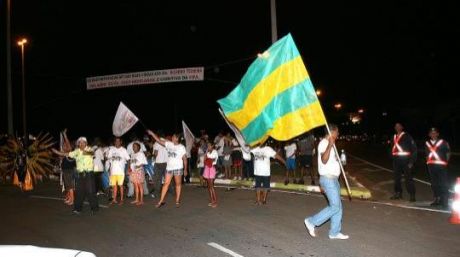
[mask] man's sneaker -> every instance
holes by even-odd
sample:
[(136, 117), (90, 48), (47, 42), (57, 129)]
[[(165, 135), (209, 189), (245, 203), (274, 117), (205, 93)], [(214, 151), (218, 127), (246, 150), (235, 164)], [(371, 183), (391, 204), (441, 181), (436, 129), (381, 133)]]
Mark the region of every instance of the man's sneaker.
[(305, 225), (310, 235), (310, 236), (315, 237), (316, 237), (315, 230), (315, 226), (308, 221), (308, 219), (305, 219), (304, 222)]
[(151, 198), (155, 198), (155, 196), (153, 192), (151, 195)]
[(81, 212), (76, 210), (73, 210), (72, 213), (76, 215), (82, 214), (81, 213)]
[(341, 234), (343, 233), (338, 233), (337, 235), (333, 236), (329, 235), (329, 238), (332, 239), (337, 239), (344, 240), (349, 239), (349, 236), (347, 235)]

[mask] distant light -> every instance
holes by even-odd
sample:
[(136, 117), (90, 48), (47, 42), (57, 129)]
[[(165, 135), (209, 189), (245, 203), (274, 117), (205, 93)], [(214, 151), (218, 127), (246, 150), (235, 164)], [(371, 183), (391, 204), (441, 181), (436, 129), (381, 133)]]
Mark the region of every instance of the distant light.
[(27, 39), (25, 38), (22, 39), (17, 42), (18, 46), (22, 46), (26, 44), (27, 43)]
[(387, 112), (384, 112), (383, 111), (382, 116), (387, 116), (388, 115)]
[(364, 114), (364, 108), (363, 110), (362, 108), (358, 110), (358, 113), (362, 114), (363, 112)]
[(271, 54), (267, 51), (264, 51), (262, 54), (258, 53), (258, 58), (262, 58), (267, 59), (270, 55)]
[(316, 95), (319, 96), (322, 94), (322, 91), (318, 89), (317, 91), (316, 89)]
[(338, 103), (333, 106), (337, 109), (341, 109), (342, 108), (342, 104), (340, 103)]

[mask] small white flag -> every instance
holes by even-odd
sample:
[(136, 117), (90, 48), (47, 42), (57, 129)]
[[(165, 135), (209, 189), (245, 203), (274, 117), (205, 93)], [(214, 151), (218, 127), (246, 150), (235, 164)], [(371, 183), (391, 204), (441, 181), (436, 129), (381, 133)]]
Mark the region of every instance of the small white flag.
[(227, 124), (231, 129), (234, 132), (236, 139), (244, 152), (248, 153), (250, 152), (250, 148), (249, 146), (244, 139), (244, 138), (240, 131), (234, 126), (229, 122), (224, 114), (220, 108), (219, 111), (219, 112), (222, 116), (223, 117)]
[(136, 124), (139, 119), (121, 102), (120, 103), (113, 124), (112, 131), (113, 129), (113, 134), (118, 137), (122, 136), (124, 134)]
[(190, 158), (191, 156), (191, 150), (195, 141), (195, 137), (188, 127), (184, 121), (182, 121), (183, 131), (185, 141), (186, 145), (186, 150), (187, 158)]

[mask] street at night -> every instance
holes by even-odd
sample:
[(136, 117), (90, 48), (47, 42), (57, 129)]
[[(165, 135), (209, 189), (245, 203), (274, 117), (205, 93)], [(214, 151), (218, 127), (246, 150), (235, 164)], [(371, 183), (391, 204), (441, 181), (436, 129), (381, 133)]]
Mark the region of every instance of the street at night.
[(460, 56), (458, 40), (460, 18), (453, 2), (383, 1), (358, 2), (261, 0), (255, 1), (106, 0), (70, 2), (51, 0), (44, 1), (4, 0), (0, 5), (0, 257), (138, 257), (177, 256), (372, 257), (460, 256), (460, 103), (456, 62)]

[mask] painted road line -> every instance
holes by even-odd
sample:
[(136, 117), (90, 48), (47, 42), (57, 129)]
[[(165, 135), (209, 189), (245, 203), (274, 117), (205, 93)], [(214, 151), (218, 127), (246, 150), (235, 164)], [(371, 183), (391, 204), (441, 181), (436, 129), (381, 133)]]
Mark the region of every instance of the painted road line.
[[(65, 198), (53, 197), (43, 196), (35, 195), (31, 195), (30, 198), (42, 199), (53, 200), (63, 201), (64, 199)], [(99, 207), (104, 208), (108, 208), (108, 206), (106, 205), (99, 204)], [(85, 201), (84, 204), (88, 205), (89, 203)]]
[(407, 209), (419, 210), (433, 212), (439, 213), (443, 213), (450, 214), (451, 212), (452, 211), (443, 210), (439, 210), (428, 208), (412, 206), (410, 206), (399, 204), (395, 204), (387, 202), (383, 202), (371, 201), (369, 203), (395, 207)]
[(206, 244), (220, 251), (228, 254), (234, 257), (245, 257), (233, 251), (218, 244), (213, 242), (208, 242), (210, 243)]
[[(394, 171), (381, 166), (370, 162), (366, 160), (350, 154), (347, 154), (351, 157), (367, 164), (376, 168), (378, 168), (382, 170), (387, 171), (391, 173), (394, 173)], [(413, 180), (421, 183), (427, 185), (431, 186), (431, 183), (430, 183), (426, 181), (415, 178), (413, 178)]]

